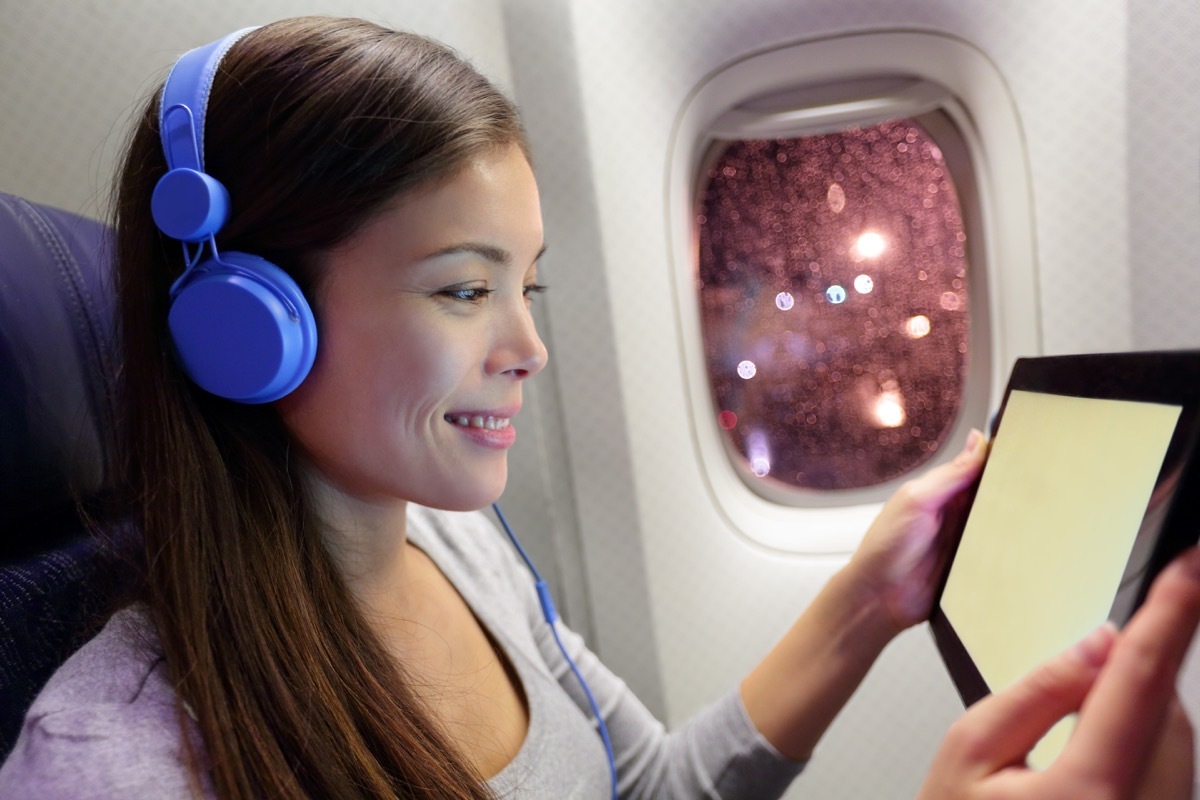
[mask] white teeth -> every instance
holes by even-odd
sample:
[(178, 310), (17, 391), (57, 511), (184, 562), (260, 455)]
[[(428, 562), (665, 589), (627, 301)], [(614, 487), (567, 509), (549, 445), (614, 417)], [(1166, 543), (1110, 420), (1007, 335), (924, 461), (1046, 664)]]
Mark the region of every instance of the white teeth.
[(447, 416), (448, 421), (463, 427), (482, 428), (490, 430), (498, 430), (506, 428), (510, 425), (510, 419), (506, 418), (502, 418), (478, 416), (471, 417), (463, 415), (464, 416)]

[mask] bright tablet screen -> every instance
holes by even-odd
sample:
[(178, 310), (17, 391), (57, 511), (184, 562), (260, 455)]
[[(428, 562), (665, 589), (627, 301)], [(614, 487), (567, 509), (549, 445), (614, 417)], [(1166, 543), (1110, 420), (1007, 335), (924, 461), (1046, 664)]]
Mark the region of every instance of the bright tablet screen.
[[(1113, 606), (1182, 407), (1117, 400), (1070, 397), (1015, 390), (1010, 393), (988, 462), (939, 604), (992, 692), (1000, 692), (1032, 667), (1072, 645), (1105, 620)], [(1064, 744), (1070, 728), (1061, 725), (1044, 740), (1030, 761), (1037, 765), (1049, 763)]]

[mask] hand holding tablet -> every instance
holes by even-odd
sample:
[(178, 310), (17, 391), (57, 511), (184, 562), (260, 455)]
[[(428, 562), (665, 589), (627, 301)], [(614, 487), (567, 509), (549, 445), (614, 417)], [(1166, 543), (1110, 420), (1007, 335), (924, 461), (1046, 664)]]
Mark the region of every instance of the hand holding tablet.
[[(1018, 360), (995, 429), (992, 447), (931, 620), (935, 639), (965, 704), (1015, 685), (1027, 672), (1069, 647), (1107, 619), (1120, 626), (1127, 622), (1163, 565), (1197, 538), (1200, 501), (1194, 456), (1200, 407), (1200, 352), (1074, 356)], [(1050, 764), (1071, 733), (1069, 722), (1052, 731), (1029, 757), (1035, 767)]]

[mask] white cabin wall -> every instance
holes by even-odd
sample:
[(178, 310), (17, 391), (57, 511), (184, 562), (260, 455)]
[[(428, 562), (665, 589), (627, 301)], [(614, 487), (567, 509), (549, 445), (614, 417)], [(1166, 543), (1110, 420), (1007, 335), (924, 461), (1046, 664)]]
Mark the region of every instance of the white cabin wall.
[[(1129, 5), (1121, 0), (993, 3), (982, 0), (893, 0), (871, 3), (840, 0), (697, 0), (668, 3), (610, 0), (557, 4), (545, 47), (568, 41), (576, 62), (573, 68), (524, 46), (511, 48), (516, 86), (537, 146), (549, 138), (557, 144), (536, 154), (548, 206), (570, 202), (597, 212), (598, 236), (589, 228), (585, 263), (562, 263), (552, 254), (570, 245), (571, 231), (548, 214), (547, 274), (554, 290), (547, 302), (572, 468), (577, 478), (582, 544), (600, 654), (636, 685), (661, 687), (666, 721), (677, 724), (736, 684), (845, 558), (784, 555), (753, 545), (726, 524), (708, 492), (692, 438), (676, 317), (666, 215), (668, 150), (674, 122), (691, 91), (715, 68), (772, 46), (855, 31), (924, 30), (959, 37), (983, 52), (1005, 77), (1024, 131), (1032, 192), (1028, 200), (1036, 237), (1042, 353), (1124, 350), (1135, 345), (1133, 333), (1127, 126)], [(892, 645), (822, 745), (794, 792), (797, 797), (906, 797), (914, 794), (941, 734), (962, 709), (924, 629), (917, 629)], [(544, 11), (534, 0), (506, 2), (510, 35)], [(604, 498), (604, 514), (591, 517), (582, 507), (593, 490)], [(632, 488), (604, 471), (629, 459)], [(559, 104), (571, 90), (582, 100), (584, 125), (568, 119), (579, 103)], [(658, 660), (659, 675), (623, 671)], [(623, 625), (632, 619), (640, 634), (627, 642)], [(647, 619), (638, 617), (644, 595), (649, 598)], [(601, 476), (599, 488), (579, 476)]]
[(1200, 6), (1190, 0), (1143, 0), (1130, 17), (1128, 147), (1134, 345), (1139, 349), (1200, 348), (1200, 316), (1196, 306), (1200, 293), (1200, 270), (1196, 261), (1200, 248), (1200, 57)]
[(467, 54), (484, 73), (508, 89), (511, 85), (499, 0), (440, 0), (436, 4), (415, 0), (232, 0), (228, 2), (188, 2), (184, 0), (0, 0), (0, 190), (97, 218), (107, 213), (107, 195), (131, 116), (180, 54), (240, 28), (286, 17), (311, 14), (356, 16), (435, 37)]
[[(546, 228), (547, 252), (540, 264), (539, 279), (551, 288), (538, 302), (548, 319), (542, 333), (549, 347), (555, 397), (562, 403), (563, 460), (550, 466), (569, 472), (575, 490), (571, 498), (556, 494), (548, 500), (556, 520), (569, 519), (571, 500), (577, 505), (576, 529), (555, 532), (560, 552), (580, 554), (578, 579), (587, 589), (590, 630), (589, 643), (654, 712), (663, 713), (661, 675), (650, 607), (650, 580), (645, 572), (629, 449), (627, 411), (615, 390), (621, 380), (618, 351), (613, 347), (612, 307), (626, 296), (616, 287), (603, 250), (592, 151), (583, 94), (579, 85), (578, 37), (590, 35), (573, 29), (570, 4), (540, 0), (505, 0), (505, 15), (516, 95), (530, 136)], [(564, 577), (570, 578), (571, 560), (564, 558)], [(580, 620), (568, 619), (578, 629)]]

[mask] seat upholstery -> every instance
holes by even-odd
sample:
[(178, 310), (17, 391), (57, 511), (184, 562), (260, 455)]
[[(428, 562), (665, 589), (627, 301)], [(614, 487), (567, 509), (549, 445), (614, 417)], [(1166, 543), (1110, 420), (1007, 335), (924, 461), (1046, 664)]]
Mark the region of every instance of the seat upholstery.
[(43, 545), (45, 533), (35, 526), (54, 519), (61, 524), (74, 517), (74, 497), (96, 494), (104, 484), (103, 443), (110, 412), (114, 369), (112, 291), (107, 285), (108, 265), (107, 228), (98, 222), (0, 193), (0, 467), (0, 551), (4, 556)]
[(110, 488), (105, 469), (105, 448), (110, 428), (116, 357), (112, 295), (108, 280), (109, 230), (99, 222), (0, 193), (0, 757), (7, 754), (17, 734), (26, 708), (57, 666), (88, 637), (115, 591), (118, 575), (107, 559), (110, 540), (133, 535), (125, 528), (110, 525), (100, 536), (82, 522), (80, 511)]

